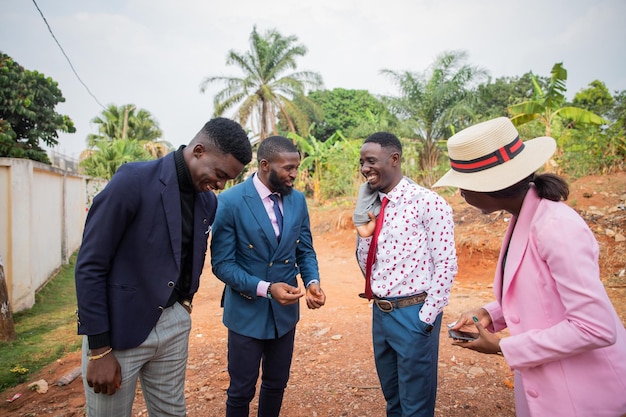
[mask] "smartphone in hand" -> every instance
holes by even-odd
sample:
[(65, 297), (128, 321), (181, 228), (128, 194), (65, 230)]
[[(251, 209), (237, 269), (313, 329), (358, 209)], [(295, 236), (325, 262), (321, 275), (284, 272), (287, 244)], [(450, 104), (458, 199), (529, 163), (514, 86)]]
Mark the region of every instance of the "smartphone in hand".
[(471, 341), (475, 340), (479, 337), (479, 333), (458, 331), (450, 329), (448, 331), (450, 338), (452, 338), (456, 340), (467, 341)]

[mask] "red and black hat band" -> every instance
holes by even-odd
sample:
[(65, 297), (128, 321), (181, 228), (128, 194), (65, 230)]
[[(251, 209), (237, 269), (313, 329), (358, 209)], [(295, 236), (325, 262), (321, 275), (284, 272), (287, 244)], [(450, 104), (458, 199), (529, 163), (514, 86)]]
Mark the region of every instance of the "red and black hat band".
[(451, 168), (457, 172), (466, 173), (479, 172), (502, 164), (510, 160), (520, 153), (524, 148), (524, 144), (518, 136), (509, 144), (491, 153), (476, 159), (465, 161), (450, 159)]

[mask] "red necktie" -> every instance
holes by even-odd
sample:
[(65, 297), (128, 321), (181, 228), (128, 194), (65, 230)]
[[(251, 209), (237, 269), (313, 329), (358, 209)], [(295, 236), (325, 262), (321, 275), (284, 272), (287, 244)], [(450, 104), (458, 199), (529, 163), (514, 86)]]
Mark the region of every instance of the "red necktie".
[(369, 301), (372, 299), (373, 295), (371, 287), (371, 279), (372, 269), (376, 256), (377, 246), (378, 240), (378, 236), (382, 227), (383, 220), (385, 207), (390, 200), (385, 196), (382, 201), (381, 209), (376, 220), (376, 223), (372, 238), (368, 252), (366, 263), (366, 276), (365, 295)]

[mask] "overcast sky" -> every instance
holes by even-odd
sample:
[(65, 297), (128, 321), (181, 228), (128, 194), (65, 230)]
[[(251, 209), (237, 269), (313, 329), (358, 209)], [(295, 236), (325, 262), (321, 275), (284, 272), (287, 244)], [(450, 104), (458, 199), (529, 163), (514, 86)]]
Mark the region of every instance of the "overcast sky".
[[(520, 76), (529, 71), (547, 77), (554, 63), (562, 61), (568, 72), (568, 99), (596, 79), (603, 81), (611, 92), (626, 89), (626, 0), (350, 0), (220, 0), (35, 0), (83, 82), (102, 105), (132, 103), (151, 112), (164, 132), (163, 138), (176, 146), (187, 143), (213, 114), (212, 97), (220, 86), (216, 84), (203, 94), (198, 90), (203, 78), (210, 75), (239, 76), (238, 68), (225, 66), (226, 53), (231, 49), (241, 52), (248, 51), (250, 34), (255, 24), (260, 32), (276, 28), (283, 36), (294, 35), (309, 49), (307, 55), (298, 60), (298, 70), (316, 71), (323, 77), (325, 88), (365, 89), (375, 94), (396, 94), (396, 88), (380, 73), (380, 69), (423, 71), (444, 51), (465, 50), (470, 55), (467, 63), (485, 68), (494, 79), (503, 76)], [(97, 132), (90, 120), (101, 113), (102, 108), (79, 81), (53, 39), (32, 0), (0, 0), (0, 49), (26, 68), (41, 72), (57, 81), (67, 102), (57, 105), (57, 111), (70, 116), (78, 131), (73, 134), (62, 134), (57, 151), (76, 158), (84, 148), (86, 135)]]

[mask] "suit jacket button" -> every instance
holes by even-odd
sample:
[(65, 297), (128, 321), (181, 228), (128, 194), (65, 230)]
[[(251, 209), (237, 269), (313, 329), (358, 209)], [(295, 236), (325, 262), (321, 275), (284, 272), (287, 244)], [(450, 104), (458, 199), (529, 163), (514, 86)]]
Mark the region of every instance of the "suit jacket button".
[(285, 264), (288, 264), (289, 262), (288, 258), (287, 260), (284, 261)]
[(167, 285), (169, 286), (167, 287), (174, 287), (175, 283), (173, 281), (169, 281)]
[(255, 247), (251, 244), (248, 245), (249, 249), (251, 249)]
[(202, 221), (204, 225), (205, 223), (205, 226), (208, 222), (208, 221), (205, 217)]
[(269, 267), (272, 267), (273, 266), (273, 262), (270, 262), (269, 265)]
[(162, 311), (160, 312), (164, 311), (164, 307), (162, 306), (158, 306), (159, 311)]

